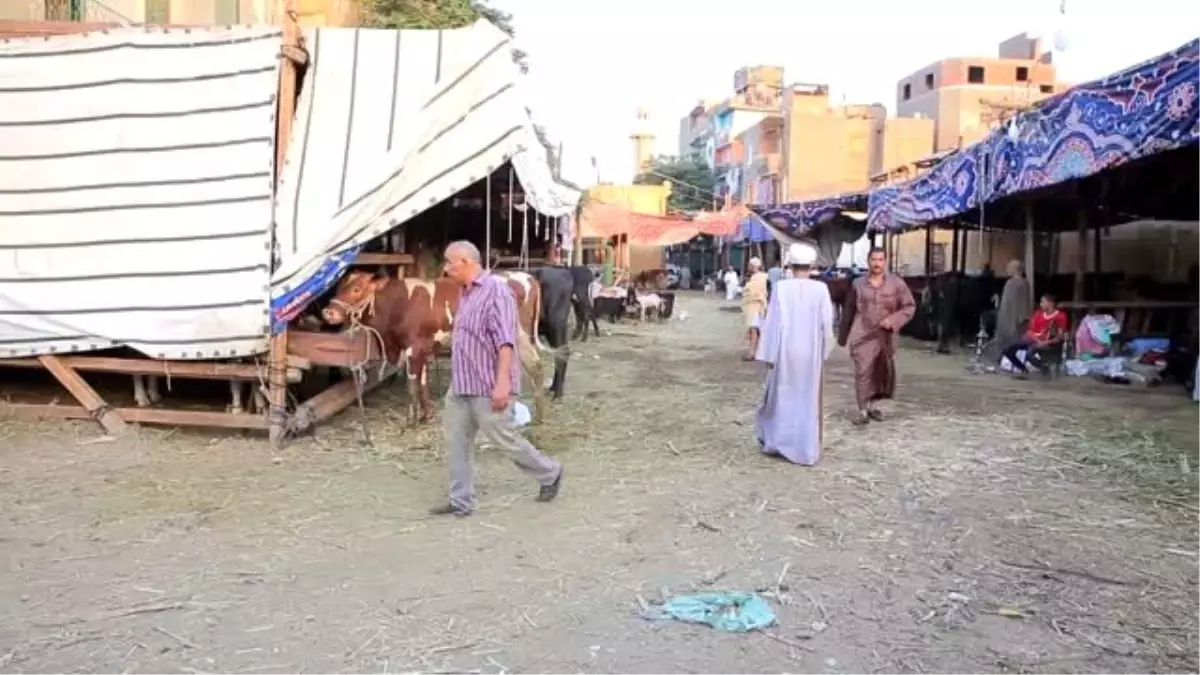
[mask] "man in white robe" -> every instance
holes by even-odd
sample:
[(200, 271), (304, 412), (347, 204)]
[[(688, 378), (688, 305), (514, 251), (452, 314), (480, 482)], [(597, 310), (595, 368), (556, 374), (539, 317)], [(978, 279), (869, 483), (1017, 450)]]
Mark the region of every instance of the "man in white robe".
[(813, 246), (797, 243), (789, 248), (785, 262), (792, 276), (781, 280), (771, 298), (762, 329), (756, 359), (768, 364), (766, 390), (756, 418), (756, 433), (763, 453), (781, 456), (794, 463), (809, 466), (819, 461), (822, 435), (822, 386), (823, 364), (835, 345), (833, 304), (826, 284), (808, 277), (818, 254)]
[(735, 300), (740, 294), (740, 289), (739, 276), (731, 264), (727, 269), (723, 276), (723, 280), (725, 284), (726, 296), (727, 301)]

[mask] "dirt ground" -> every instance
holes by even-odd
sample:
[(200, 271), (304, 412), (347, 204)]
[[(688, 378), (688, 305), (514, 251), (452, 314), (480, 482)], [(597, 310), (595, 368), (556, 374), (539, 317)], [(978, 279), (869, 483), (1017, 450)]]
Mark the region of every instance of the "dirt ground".
[[(470, 519), (433, 519), (424, 513), (445, 498), (445, 470), (437, 427), (405, 431), (401, 385), (367, 400), (374, 448), (364, 447), (356, 410), (276, 455), (255, 437), (147, 428), (113, 441), (91, 424), (0, 422), (0, 670), (11, 672), (803, 672), (1195, 672), (1197, 668), (1197, 407), (1178, 391), (1140, 391), (1080, 382), (1027, 382), (965, 373), (963, 357), (932, 356), (921, 346), (902, 353), (900, 395), (887, 420), (859, 430), (848, 425), (849, 361), (838, 349), (826, 375), (825, 458), (813, 469), (761, 457), (753, 437), (753, 414), (761, 392), (761, 366), (739, 360), (740, 316), (699, 295), (680, 295), (676, 318), (664, 325), (618, 326), (606, 337), (575, 346), (566, 397), (531, 436), (567, 466), (563, 494), (553, 505), (534, 503), (535, 487), (494, 451), (480, 454), (481, 511)], [(639, 604), (698, 589), (760, 590), (778, 613), (778, 626), (762, 633), (728, 635), (703, 627), (641, 619)]]

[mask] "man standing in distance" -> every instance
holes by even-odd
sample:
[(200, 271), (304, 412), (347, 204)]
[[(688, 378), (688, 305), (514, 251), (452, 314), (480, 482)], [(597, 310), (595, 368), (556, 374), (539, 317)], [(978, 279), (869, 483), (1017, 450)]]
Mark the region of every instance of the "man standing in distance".
[(515, 464), (539, 483), (538, 501), (549, 502), (557, 496), (562, 478), (562, 466), (533, 447), (515, 428), (512, 402), (520, 387), (519, 361), (514, 353), (518, 334), (518, 315), (515, 297), (506, 282), (483, 269), (478, 249), (468, 241), (457, 241), (446, 247), (444, 273), (464, 288), (452, 329), (451, 385), (445, 401), (444, 430), (448, 448), (450, 479), (448, 504), (430, 510), (433, 515), (468, 516), (476, 507), (472, 454), (477, 433), (481, 432), (496, 445), (508, 451)]
[(855, 280), (845, 303), (838, 338), (839, 345), (848, 346), (855, 373), (855, 390), (858, 413), (852, 423), (862, 426), (872, 420), (883, 421), (883, 416), (876, 406), (877, 400), (893, 398), (896, 384), (895, 357), (898, 346), (898, 332), (915, 314), (915, 303), (911, 292), (902, 279), (887, 272), (887, 254), (882, 248), (872, 248), (868, 255), (868, 275)]
[(818, 252), (809, 245), (798, 243), (790, 246), (785, 262), (792, 271), (791, 278), (781, 279), (772, 295), (763, 325), (756, 358), (767, 363), (769, 368), (764, 398), (756, 416), (756, 434), (763, 453), (781, 456), (794, 463), (809, 466), (819, 461), (822, 436), (822, 386), (823, 364), (832, 350), (834, 341), (833, 308), (828, 288), (825, 284), (808, 277)]
[(746, 333), (749, 344), (749, 353), (742, 358), (747, 361), (754, 361), (762, 324), (763, 316), (766, 310), (769, 296), (768, 289), (768, 275), (762, 271), (762, 262), (758, 257), (752, 257), (748, 263), (748, 278), (743, 289), (742, 302), (742, 309), (746, 327)]

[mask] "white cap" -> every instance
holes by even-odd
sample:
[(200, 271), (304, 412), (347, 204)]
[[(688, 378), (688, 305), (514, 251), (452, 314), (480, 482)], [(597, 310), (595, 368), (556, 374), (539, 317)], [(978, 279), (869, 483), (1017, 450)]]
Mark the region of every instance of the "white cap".
[(762, 267), (762, 262), (759, 257), (751, 257), (748, 262), (748, 266)]
[(803, 243), (793, 243), (789, 247), (786, 255), (785, 264), (791, 266), (811, 266), (816, 262), (818, 255), (817, 250), (810, 245)]

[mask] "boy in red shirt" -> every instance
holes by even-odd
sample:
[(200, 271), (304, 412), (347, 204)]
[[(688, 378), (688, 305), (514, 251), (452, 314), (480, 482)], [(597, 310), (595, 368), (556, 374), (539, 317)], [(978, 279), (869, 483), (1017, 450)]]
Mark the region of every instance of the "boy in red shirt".
[[(1053, 295), (1046, 294), (1041, 297), (1039, 307), (1029, 319), (1027, 330), (1020, 340), (1006, 349), (1003, 354), (1021, 374), (1028, 373), (1027, 365), (1033, 365), (1040, 368), (1035, 361), (1040, 360), (1040, 352), (1063, 342), (1069, 330), (1066, 314), (1057, 309), (1057, 303)], [(1019, 359), (1017, 353), (1024, 348), (1026, 354), (1026, 362)]]

